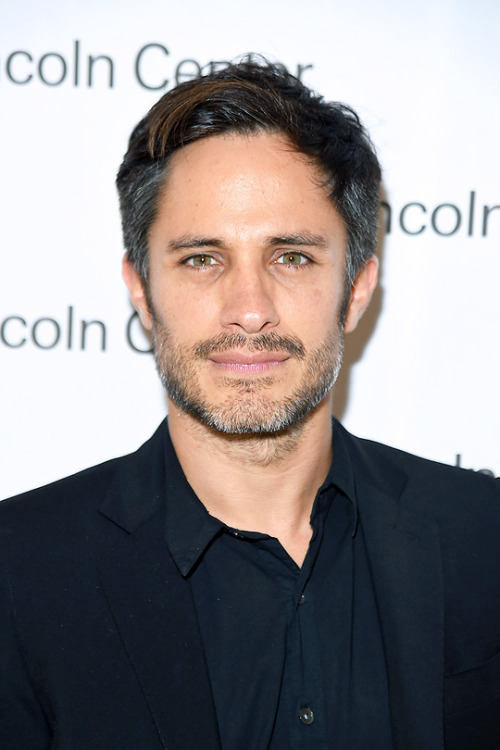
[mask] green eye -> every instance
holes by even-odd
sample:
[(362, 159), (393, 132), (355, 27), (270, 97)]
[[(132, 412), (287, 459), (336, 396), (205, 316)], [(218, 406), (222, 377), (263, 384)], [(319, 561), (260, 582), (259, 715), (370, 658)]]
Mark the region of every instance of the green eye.
[(289, 266), (296, 266), (301, 265), (307, 262), (307, 258), (301, 253), (297, 252), (287, 252), (280, 256), (277, 263), (283, 264)]
[(212, 256), (203, 254), (198, 254), (188, 259), (188, 264), (198, 267), (205, 267), (213, 264), (214, 260)]

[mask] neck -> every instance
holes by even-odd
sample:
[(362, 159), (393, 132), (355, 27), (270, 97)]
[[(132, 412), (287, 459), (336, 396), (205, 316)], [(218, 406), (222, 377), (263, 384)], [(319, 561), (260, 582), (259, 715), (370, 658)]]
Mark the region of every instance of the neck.
[(316, 493), (327, 475), (332, 458), (331, 437), (331, 399), (326, 399), (313, 410), (305, 421), (280, 433), (264, 435), (227, 435), (204, 425), (169, 402), (169, 430), (176, 453), (188, 481), (208, 512), (231, 527), (249, 531), (257, 531), (277, 537), (295, 561), (300, 565), (306, 553), (311, 534), (309, 519)]

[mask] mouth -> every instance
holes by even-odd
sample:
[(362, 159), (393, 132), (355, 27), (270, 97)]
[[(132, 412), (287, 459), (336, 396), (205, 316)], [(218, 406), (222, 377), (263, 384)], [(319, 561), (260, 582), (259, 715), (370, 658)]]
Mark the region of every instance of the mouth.
[(283, 364), (290, 359), (290, 355), (282, 352), (259, 352), (230, 351), (226, 352), (214, 352), (208, 357), (208, 361), (212, 363), (217, 369), (228, 373), (233, 372), (239, 374), (244, 374), (249, 375), (266, 373), (278, 366)]

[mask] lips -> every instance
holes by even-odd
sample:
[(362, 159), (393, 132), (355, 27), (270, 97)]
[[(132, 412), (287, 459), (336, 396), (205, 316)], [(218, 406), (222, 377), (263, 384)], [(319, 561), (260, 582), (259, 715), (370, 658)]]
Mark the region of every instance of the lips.
[(290, 355), (283, 352), (257, 352), (230, 351), (226, 352), (215, 352), (210, 355), (208, 360), (219, 369), (229, 372), (233, 372), (241, 374), (260, 374), (266, 372), (290, 359)]
[(209, 360), (217, 364), (230, 364), (253, 365), (271, 362), (281, 362), (289, 358), (290, 355), (284, 352), (275, 352), (263, 351), (259, 352), (229, 351), (227, 352), (214, 352), (209, 356)]

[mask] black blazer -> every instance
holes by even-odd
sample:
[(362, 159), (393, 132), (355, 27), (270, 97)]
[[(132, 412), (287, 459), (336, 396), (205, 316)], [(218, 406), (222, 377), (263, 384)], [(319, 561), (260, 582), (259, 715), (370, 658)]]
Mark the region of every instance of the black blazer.
[[(0, 505), (0, 747), (4, 750), (207, 750), (220, 748), (216, 719), (189, 581), (182, 578), (168, 552), (164, 536), (165, 510), (163, 499), (169, 487), (165, 454), (166, 422), (140, 450)], [(372, 571), (386, 657), (395, 750), (499, 750), (500, 741), (500, 481), (478, 474), (437, 464), (352, 436), (335, 422), (334, 441), (343, 441), (354, 469), (359, 510)]]

